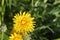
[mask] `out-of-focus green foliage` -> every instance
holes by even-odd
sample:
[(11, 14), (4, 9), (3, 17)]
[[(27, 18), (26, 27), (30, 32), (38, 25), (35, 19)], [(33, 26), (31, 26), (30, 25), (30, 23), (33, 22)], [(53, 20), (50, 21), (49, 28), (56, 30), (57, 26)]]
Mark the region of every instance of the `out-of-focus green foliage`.
[[(13, 22), (12, 19), (15, 14), (21, 11), (22, 12), (27, 11), (25, 12), (30, 12), (33, 17), (35, 17), (36, 25), (34, 26), (36, 26), (34, 31), (27, 36), (26, 36), (25, 40), (54, 40), (58, 38), (60, 38), (60, 0), (4, 0), (4, 3), (2, 3), (2, 0), (0, 0), (0, 24), (4, 24), (2, 23), (6, 24), (7, 28), (7, 30), (4, 34), (4, 40), (8, 40), (8, 36), (10, 35), (10, 32), (13, 26)], [(3, 22), (2, 20), (3, 18)], [(0, 37), (1, 39), (1, 35)], [(1, 34), (1, 33), (0, 32), (0, 34)], [(30, 36), (29, 37), (29, 35), (30, 35)], [(5, 39), (5, 37), (6, 37), (6, 38)]]

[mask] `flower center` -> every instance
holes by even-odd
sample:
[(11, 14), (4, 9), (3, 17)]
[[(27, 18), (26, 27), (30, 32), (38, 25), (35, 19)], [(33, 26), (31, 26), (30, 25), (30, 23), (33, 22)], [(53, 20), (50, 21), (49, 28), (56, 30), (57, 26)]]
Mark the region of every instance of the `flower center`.
[(24, 20), (22, 20), (21, 23), (24, 24), (27, 22)]

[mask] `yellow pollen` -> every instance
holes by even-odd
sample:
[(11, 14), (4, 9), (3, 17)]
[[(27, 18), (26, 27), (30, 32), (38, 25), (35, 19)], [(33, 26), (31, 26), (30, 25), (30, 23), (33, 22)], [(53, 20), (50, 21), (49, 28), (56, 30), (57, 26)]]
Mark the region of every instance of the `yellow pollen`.
[(26, 23), (23, 19), (22, 22), (22, 24), (25, 24)]

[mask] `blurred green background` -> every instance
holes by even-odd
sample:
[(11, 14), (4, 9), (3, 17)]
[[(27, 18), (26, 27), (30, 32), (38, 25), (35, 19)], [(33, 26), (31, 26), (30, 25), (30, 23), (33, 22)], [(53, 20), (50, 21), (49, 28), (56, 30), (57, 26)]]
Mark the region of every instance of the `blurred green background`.
[[(6, 33), (5, 31), (4, 34), (4, 38), (2, 39), (7, 40), (8, 40), (8, 36), (10, 35), (10, 32), (12, 28), (13, 24), (13, 20), (12, 19), (15, 14), (21, 12), (19, 11), (24, 12), (25, 11), (26, 12), (30, 12), (33, 17), (35, 17), (36, 25), (35, 30), (27, 36), (26, 35), (25, 40), (58, 40), (58, 38), (60, 38), (60, 0), (0, 0), (0, 29), (2, 24), (6, 25), (7, 29)], [(0, 31), (0, 40), (1, 38), (1, 34), (2, 34)], [(29, 37), (29, 35), (30, 35), (30, 36)], [(59, 40), (60, 40), (60, 39), (59, 39)]]

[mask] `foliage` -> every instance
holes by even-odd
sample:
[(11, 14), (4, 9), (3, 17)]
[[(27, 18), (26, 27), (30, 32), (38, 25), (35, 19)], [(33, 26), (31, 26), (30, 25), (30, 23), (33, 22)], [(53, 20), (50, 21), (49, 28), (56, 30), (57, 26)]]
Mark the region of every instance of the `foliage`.
[[(8, 36), (10, 36), (10, 32), (11, 32), (13, 26), (13, 22), (12, 19), (15, 14), (21, 12), (19, 11), (23, 12), (25, 11), (26, 12), (30, 12), (33, 17), (34, 17), (36, 22), (35, 29), (33, 32), (26, 36), (25, 40), (31, 40), (29, 39), (34, 40), (54, 40), (58, 38), (60, 38), (60, 0), (0, 0), (0, 25), (5, 24), (7, 28), (7, 30), (8, 31), (4, 32), (4, 40), (8, 40)], [(1, 25), (0, 27), (1, 29)], [(1, 36), (0, 37), (1, 40)], [(0, 34), (1, 35), (1, 32)], [(30, 36), (29, 37), (29, 35), (30, 35)], [(5, 37), (6, 37), (6, 38), (5, 39)]]

